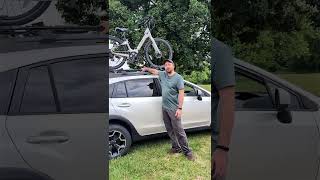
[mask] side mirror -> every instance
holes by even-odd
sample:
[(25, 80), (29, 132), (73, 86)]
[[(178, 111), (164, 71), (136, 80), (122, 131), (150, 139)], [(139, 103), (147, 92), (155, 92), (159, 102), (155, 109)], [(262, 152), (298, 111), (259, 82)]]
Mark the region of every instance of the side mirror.
[(197, 98), (199, 101), (202, 101), (202, 97), (203, 93), (201, 90), (198, 89), (196, 90)]
[(278, 112), (277, 113), (277, 117), (280, 122), (285, 123), (291, 123), (292, 121), (292, 117), (291, 113), (288, 109), (289, 106), (291, 102), (291, 98), (289, 93), (283, 89), (277, 88), (275, 90), (275, 104)]

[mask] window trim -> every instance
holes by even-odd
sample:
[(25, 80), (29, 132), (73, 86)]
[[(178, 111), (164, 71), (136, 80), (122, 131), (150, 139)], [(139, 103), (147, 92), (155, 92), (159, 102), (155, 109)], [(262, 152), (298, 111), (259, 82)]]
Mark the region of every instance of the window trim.
[(13, 84), (12, 85), (7, 95), (7, 97), (6, 101), (2, 110), (0, 110), (0, 115), (8, 115), (8, 113), (9, 113), (12, 102), (14, 92), (16, 85), (18, 74), (19, 70), (16, 68), (17, 69), (13, 69), (5, 71), (0, 72), (0, 74), (3, 73), (8, 73), (13, 76), (12, 78), (12, 82), (9, 82)]
[[(31, 70), (35, 68), (44, 67), (47, 69), (47, 74), (50, 81), (50, 88), (52, 92), (52, 95), (54, 99), (55, 105), (55, 112), (42, 112), (45, 113), (50, 113), (61, 112), (57, 110), (59, 109), (58, 108), (55, 95), (57, 93), (55, 93), (53, 88), (52, 83), (54, 83), (50, 77), (49, 67), (48, 66), (50, 65), (42, 65), (37, 67), (27, 68), (23, 69), (23, 71), (27, 71), (26, 72), (25, 76), (26, 75), (23, 87), (22, 88), (23, 92), (22, 93), (21, 98), (19, 102), (19, 105), (18, 112), (22, 114), (27, 113), (31, 113), (29, 114), (35, 113), (39, 113), (37, 112), (20, 112), (24, 97), (27, 84), (27, 83), (29, 79)], [(19, 77), (19, 74), (18, 75)]]

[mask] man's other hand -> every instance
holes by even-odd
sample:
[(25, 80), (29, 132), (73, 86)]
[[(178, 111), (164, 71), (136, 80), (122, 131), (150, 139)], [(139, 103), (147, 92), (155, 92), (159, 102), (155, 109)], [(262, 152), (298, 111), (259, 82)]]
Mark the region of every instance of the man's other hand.
[(180, 119), (182, 114), (182, 110), (178, 109), (177, 110), (175, 114), (175, 116), (179, 119)]

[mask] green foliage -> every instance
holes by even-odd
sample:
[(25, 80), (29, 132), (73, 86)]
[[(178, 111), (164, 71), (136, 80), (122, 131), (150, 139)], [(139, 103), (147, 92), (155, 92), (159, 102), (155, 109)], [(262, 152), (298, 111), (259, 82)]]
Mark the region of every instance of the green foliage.
[(184, 79), (193, 83), (198, 84), (210, 84), (211, 82), (211, 71), (210, 66), (206, 66), (202, 71), (192, 71), (191, 74), (188, 75), (184, 73), (183, 75)]
[[(232, 46), (236, 57), (254, 64), (271, 71), (301, 71), (306, 70), (319, 71), (319, 66), (320, 62), (319, 55), (319, 43), (320, 45), (319, 30), (317, 27), (320, 23), (314, 20), (320, 15), (318, 9), (320, 4), (312, 0), (276, 0), (272, 1), (266, 0), (244, 0), (232, 0), (222, 4), (222, 0), (213, 0), (212, 7), (213, 37), (214, 36)], [(214, 4), (219, 4), (219, 6), (214, 6)]]
[(99, 25), (101, 17), (101, 13), (107, 8), (106, 2), (103, 0), (58, 0), (56, 6), (58, 10), (62, 15), (62, 16), (68, 24), (69, 23), (81, 25)]
[(145, 16), (153, 16), (155, 19), (156, 25), (152, 32), (153, 36), (156, 37), (162, 38), (169, 41), (173, 48), (174, 54), (173, 59), (177, 65), (177, 70), (189, 73), (194, 70), (202, 70), (205, 66), (204, 62), (209, 60), (210, 44), (209, 46), (210, 38), (209, 28), (210, 22), (209, 10), (206, 2), (197, 0), (179, 0), (175, 1), (169, 0), (156, 0), (142, 1), (145, 3), (139, 4), (134, 1), (116, 0), (109, 0), (110, 30), (110, 34), (118, 36), (114, 31), (114, 27), (126, 27), (131, 30), (127, 36), (134, 47), (138, 44), (142, 37), (144, 29), (140, 29), (139, 31), (133, 31), (138, 28), (137, 22)]

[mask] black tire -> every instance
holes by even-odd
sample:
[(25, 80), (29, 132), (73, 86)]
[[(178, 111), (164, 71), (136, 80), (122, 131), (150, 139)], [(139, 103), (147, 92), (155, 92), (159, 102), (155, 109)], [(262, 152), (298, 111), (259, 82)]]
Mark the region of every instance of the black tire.
[[(126, 128), (120, 125), (114, 124), (110, 124), (109, 127), (109, 140), (108, 153), (109, 159), (113, 159), (124, 155), (127, 153), (131, 146), (132, 142), (131, 134), (129, 132)], [(114, 132), (118, 133), (119, 132), (123, 135), (122, 140), (124, 137), (126, 141), (125, 146), (121, 151), (117, 151), (120, 153), (114, 154), (111, 152), (109, 151), (115, 150), (116, 146), (113, 146), (113, 143), (117, 144), (117, 143), (119, 144), (117, 140), (116, 139), (118, 138), (110, 138), (110, 137), (113, 133)], [(121, 145), (122, 143), (124, 141), (121, 141)], [(115, 133), (114, 135), (116, 135)], [(112, 154), (114, 155), (111, 155)]]
[[(110, 62), (113, 57), (114, 59), (114, 55), (111, 53), (110, 46), (109, 48), (109, 64), (108, 62), (109, 66), (109, 69), (117, 69), (124, 65), (124, 63), (125, 63), (127, 59), (126, 58), (122, 58), (124, 59), (118, 64), (114, 66), (110, 66)], [(123, 40), (120, 39), (116, 37), (109, 35), (109, 42), (110, 40), (116, 42), (120, 44), (123, 43)]]
[(153, 51), (152, 42), (150, 41), (148, 41), (145, 47), (145, 55), (146, 59), (150, 65), (154, 67), (158, 67), (163, 68), (163, 61), (166, 59), (171, 59), (172, 61), (173, 52), (172, 48), (168, 41), (158, 38), (154, 38), (154, 39), (160, 50), (161, 51), (163, 51), (161, 47), (159, 47), (159, 45), (161, 42), (163, 46), (167, 48), (166, 50), (168, 51), (165, 56), (163, 56), (159, 58), (153, 57), (157, 59), (151, 59), (150, 55), (151, 57), (152, 55), (150, 53), (151, 47)]
[(21, 25), (26, 24), (34, 20), (43, 14), (51, 4), (51, 1), (40, 1), (42, 2), (38, 2), (33, 8), (26, 12), (22, 14), (12, 17), (0, 17), (0, 26), (10, 26)]

